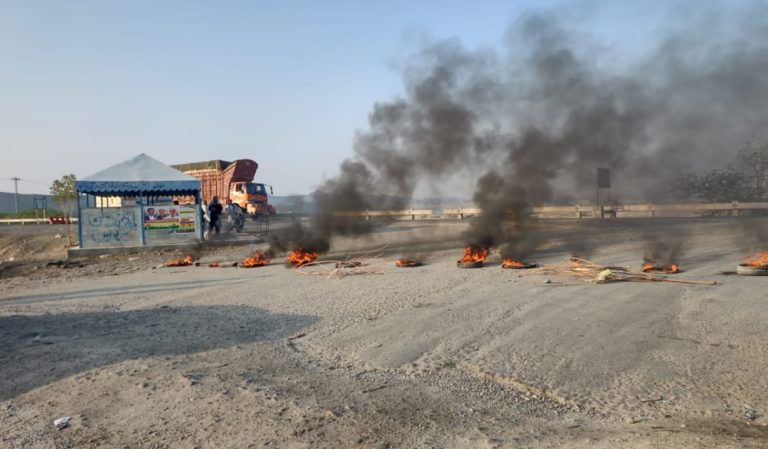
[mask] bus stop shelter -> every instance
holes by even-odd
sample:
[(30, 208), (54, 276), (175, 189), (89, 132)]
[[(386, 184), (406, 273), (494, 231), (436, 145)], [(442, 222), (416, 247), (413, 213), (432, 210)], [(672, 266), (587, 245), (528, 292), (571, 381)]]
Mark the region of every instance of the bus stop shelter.
[(135, 157), (115, 165), (76, 182), (76, 190), (78, 194), (78, 235), (81, 249), (116, 248), (186, 245), (201, 241), (203, 229), (200, 210), (200, 181), (142, 153)]

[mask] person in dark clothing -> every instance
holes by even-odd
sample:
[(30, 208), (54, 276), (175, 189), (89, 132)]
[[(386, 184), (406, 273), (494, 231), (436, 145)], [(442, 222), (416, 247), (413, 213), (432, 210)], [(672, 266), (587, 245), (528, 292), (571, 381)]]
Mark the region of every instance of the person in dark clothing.
[(215, 230), (215, 234), (219, 234), (220, 230), (220, 221), (219, 219), (223, 209), (222, 205), (221, 205), (217, 196), (214, 196), (211, 203), (208, 208), (210, 219), (209, 230)]

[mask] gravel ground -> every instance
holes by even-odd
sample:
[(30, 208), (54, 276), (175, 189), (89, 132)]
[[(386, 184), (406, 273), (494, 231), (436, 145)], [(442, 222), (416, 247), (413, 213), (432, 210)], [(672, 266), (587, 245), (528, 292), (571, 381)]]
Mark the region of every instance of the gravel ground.
[[(551, 266), (574, 252), (604, 263), (637, 267), (649, 242), (682, 242), (680, 278), (717, 280), (717, 286), (653, 283), (581, 284), (572, 278), (500, 269), (495, 253), (483, 269), (456, 269), (466, 222), (402, 222), (389, 225), (365, 240), (338, 239), (328, 260), (369, 253), (382, 256), (368, 261), (367, 274), (337, 278), (317, 275), (322, 266), (290, 271), (279, 263), (256, 269), (192, 267), (150, 269), (175, 254), (153, 253), (88, 259), (71, 268), (45, 267), (64, 252), (53, 228), (0, 230), (0, 344), (0, 446), (12, 448), (89, 447), (120, 448), (229, 448), (258, 447), (301, 448), (582, 448), (722, 447), (759, 448), (768, 446), (768, 365), (764, 279), (727, 275), (746, 256), (768, 246), (760, 237), (768, 221), (741, 219), (660, 219), (599, 222), (561, 221), (535, 224), (530, 237), (540, 248), (529, 259)], [(238, 260), (259, 246), (209, 248), (196, 255), (203, 261)], [(420, 268), (396, 269), (391, 260), (400, 255), (418, 257), (427, 263)], [(57, 431), (51, 422), (62, 415), (72, 417), (70, 427)]]

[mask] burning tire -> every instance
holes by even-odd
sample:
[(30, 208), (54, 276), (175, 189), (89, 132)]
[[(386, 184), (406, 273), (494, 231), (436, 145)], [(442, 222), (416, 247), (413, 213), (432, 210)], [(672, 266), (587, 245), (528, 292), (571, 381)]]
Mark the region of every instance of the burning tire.
[(482, 268), (484, 264), (482, 261), (477, 261), (463, 262), (459, 261), (458, 263), (457, 261), (457, 267), (462, 268)]
[(677, 274), (681, 272), (678, 264), (674, 263), (668, 265), (664, 264), (655, 265), (651, 263), (646, 262), (641, 266), (641, 271), (645, 273), (656, 274)]
[(418, 267), (422, 266), (423, 262), (416, 260), (401, 258), (395, 261), (395, 266), (399, 268), (405, 268)]
[(501, 266), (502, 269), (529, 269), (538, 268), (539, 265), (536, 263), (529, 263), (517, 261), (510, 259), (503, 259)]
[(764, 265), (752, 266), (745, 264), (738, 264), (736, 272), (738, 275), (749, 276), (768, 276), (768, 265)]
[(319, 256), (319, 253), (313, 250), (306, 250), (301, 248), (297, 248), (290, 253), (287, 257), (285, 264), (286, 268), (298, 268), (305, 265), (313, 263)]
[(457, 261), (457, 267), (462, 268), (479, 268), (483, 267), (485, 259), (486, 259), (489, 253), (488, 247), (469, 245), (464, 249), (463, 257)]

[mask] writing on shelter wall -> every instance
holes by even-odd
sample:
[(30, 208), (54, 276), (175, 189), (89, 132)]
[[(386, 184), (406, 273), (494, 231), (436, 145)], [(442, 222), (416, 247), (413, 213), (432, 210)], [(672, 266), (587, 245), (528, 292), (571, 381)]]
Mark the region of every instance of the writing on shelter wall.
[(140, 238), (142, 220), (139, 207), (122, 207), (118, 208), (87, 208), (81, 210), (82, 241), (80, 246), (84, 248), (101, 247), (130, 246), (141, 245)]

